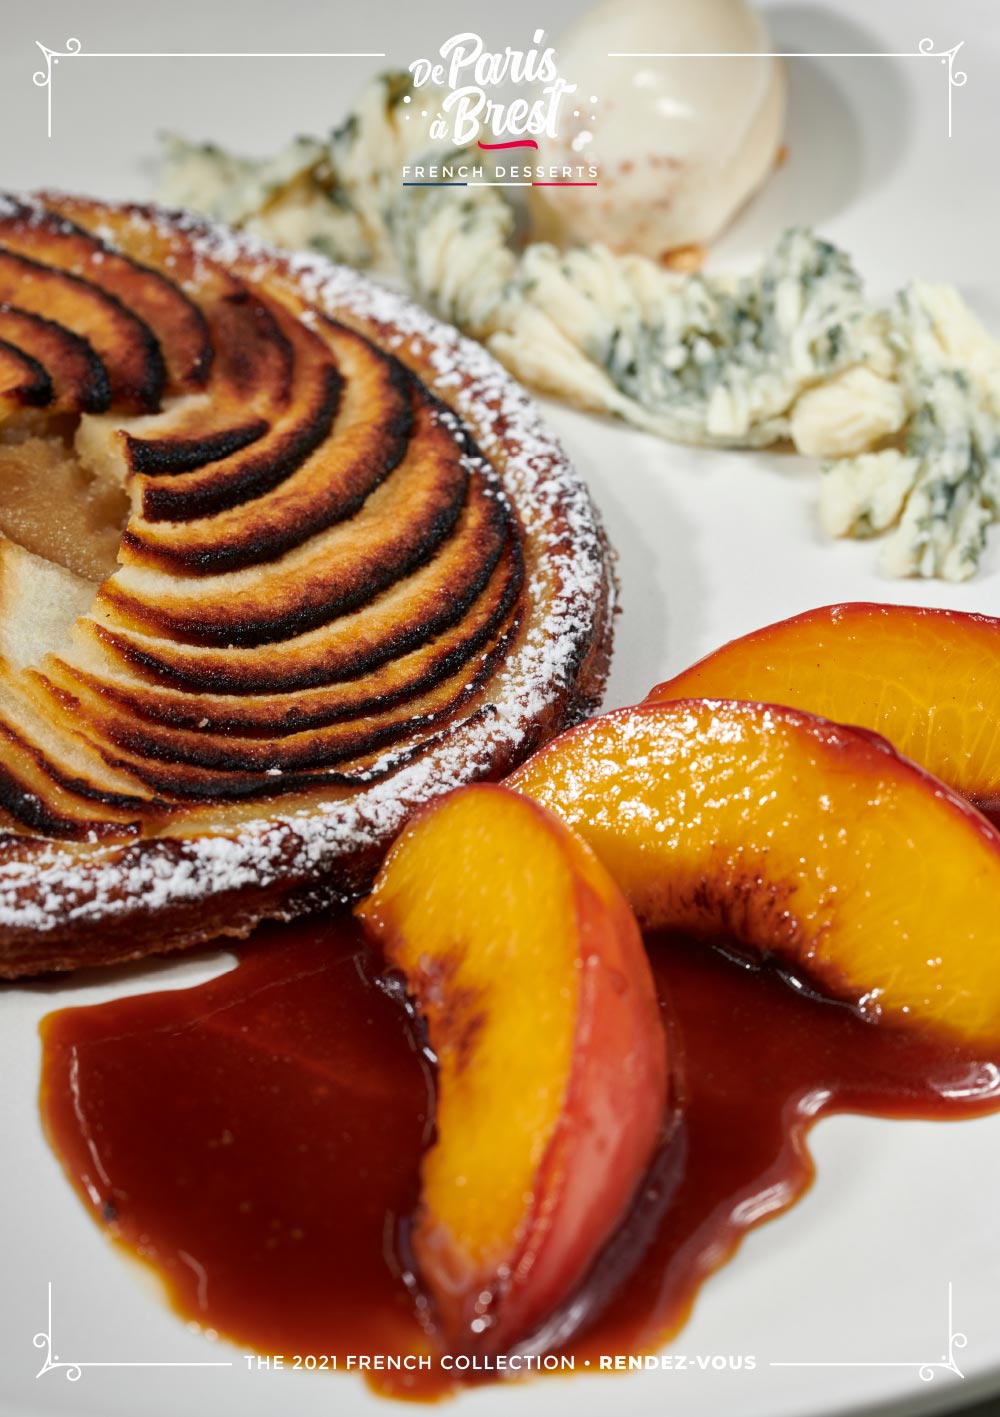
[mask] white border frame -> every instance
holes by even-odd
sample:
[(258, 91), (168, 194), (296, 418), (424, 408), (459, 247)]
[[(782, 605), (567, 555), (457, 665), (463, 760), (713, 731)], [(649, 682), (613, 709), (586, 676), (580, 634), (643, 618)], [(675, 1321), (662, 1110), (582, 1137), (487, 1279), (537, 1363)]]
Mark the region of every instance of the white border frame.
[[(63, 58), (121, 59), (246, 59), (250, 58), (323, 59), (386, 58), (385, 52), (94, 52), (84, 50), (79, 39), (70, 37), (62, 51), (51, 49), (40, 41), (35, 41), (45, 60), (45, 69), (33, 73), (33, 83), (47, 92), (47, 137), (52, 138), (52, 113), (53, 69)], [(960, 41), (948, 50), (936, 50), (933, 39), (925, 36), (914, 51), (894, 52), (720, 52), (609, 52), (608, 58), (656, 59), (661, 58), (723, 59), (728, 58), (824, 59), (935, 58), (947, 67), (948, 87), (948, 138), (953, 136), (953, 90), (966, 85), (968, 74), (955, 68), (956, 59), (965, 41)]]
[(965, 41), (960, 41), (948, 50), (936, 50), (932, 39), (925, 37), (920, 41), (917, 50), (901, 52), (757, 52), (609, 52), (608, 58), (637, 58), (642, 59), (675, 58), (719, 59), (732, 58), (761, 58), (790, 59), (801, 58), (824, 59), (935, 58), (947, 66), (948, 84), (948, 138), (953, 136), (953, 89), (966, 85), (968, 74), (955, 68), (955, 60)]
[(195, 52), (96, 52), (84, 51), (80, 39), (68, 38), (62, 51), (51, 49), (40, 41), (35, 41), (45, 60), (45, 69), (34, 72), (33, 81), (36, 86), (47, 90), (47, 137), (52, 138), (52, 111), (53, 67), (66, 58), (125, 59), (244, 59), (253, 58), (306, 59), (332, 59), (387, 58), (384, 52)]
[[(935, 58), (948, 68), (948, 138), (953, 136), (953, 89), (965, 86), (968, 75), (954, 66), (964, 40), (945, 50), (936, 50), (933, 39), (925, 36), (914, 51), (834, 52), (648, 52), (628, 51), (608, 52), (612, 59), (725, 59), (729, 58), (822, 59)], [(66, 58), (131, 59), (267, 59), (320, 59), (387, 58), (385, 52), (85, 52), (79, 39), (70, 37), (62, 51), (54, 50), (37, 40), (46, 68), (33, 73), (33, 83), (47, 92), (47, 137), (52, 138), (53, 67)], [(938, 1361), (769, 1361), (770, 1368), (915, 1368), (921, 1381), (930, 1383), (940, 1371), (949, 1371), (961, 1379), (965, 1377), (955, 1357), (955, 1350), (967, 1347), (967, 1336), (953, 1327), (953, 1285), (948, 1283), (948, 1348)], [(48, 1328), (34, 1335), (34, 1347), (46, 1349), (44, 1362), (35, 1379), (62, 1368), (68, 1381), (78, 1381), (84, 1368), (145, 1367), (234, 1367), (234, 1361), (171, 1362), (153, 1361), (110, 1362), (67, 1362), (52, 1353), (52, 1283), (48, 1283)], [(470, 185), (512, 185), (476, 183)]]
[(174, 1361), (94, 1361), (86, 1362), (61, 1360), (59, 1355), (53, 1353), (52, 1284), (49, 1280), (47, 1288), (47, 1328), (34, 1336), (33, 1344), (36, 1348), (45, 1349), (45, 1357), (42, 1366), (36, 1374), (36, 1381), (50, 1371), (63, 1370), (67, 1381), (74, 1382), (80, 1380), (84, 1368), (233, 1368), (236, 1360)]

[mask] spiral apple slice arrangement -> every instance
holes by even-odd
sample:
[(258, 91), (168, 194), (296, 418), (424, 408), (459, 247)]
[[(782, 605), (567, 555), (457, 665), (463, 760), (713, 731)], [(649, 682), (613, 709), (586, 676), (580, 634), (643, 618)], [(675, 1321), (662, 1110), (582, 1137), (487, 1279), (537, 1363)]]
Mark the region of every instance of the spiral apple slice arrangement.
[[(623, 1218), (653, 1154), (667, 1099), (666, 1048), (638, 930), (672, 929), (737, 946), (884, 1027), (932, 1030), (966, 1049), (1000, 1045), (1000, 835), (966, 798), (994, 803), (1000, 753), (981, 706), (995, 698), (1000, 623), (980, 617), (875, 606), (845, 606), (812, 613), (734, 643), (652, 693), (646, 704), (602, 715), (562, 734), (498, 787), (463, 788), (422, 813), (400, 838), (360, 914), (426, 1020), (441, 1082), (436, 1139), (425, 1157), (412, 1247), (447, 1342), (507, 1349), (526, 1339), (573, 1290)], [(871, 727), (891, 730), (903, 747), (948, 776), (951, 787), (899, 753)], [(827, 710), (862, 726), (843, 726), (806, 709)], [(690, 697), (703, 690), (729, 698)]]

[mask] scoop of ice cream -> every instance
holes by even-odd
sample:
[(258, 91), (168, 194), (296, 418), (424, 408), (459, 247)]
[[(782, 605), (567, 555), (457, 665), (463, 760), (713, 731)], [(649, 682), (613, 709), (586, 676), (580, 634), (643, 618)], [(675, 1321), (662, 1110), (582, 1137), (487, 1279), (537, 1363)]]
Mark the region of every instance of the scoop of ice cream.
[[(601, 0), (568, 33), (556, 50), (560, 74), (578, 88), (564, 103), (558, 140), (545, 140), (538, 159), (576, 166), (597, 166), (597, 188), (548, 187), (532, 188), (531, 197), (538, 234), (565, 245), (601, 241), (615, 249), (661, 258), (684, 247), (709, 243), (721, 232), (773, 168), (781, 145), (785, 104), (783, 61), (768, 56), (775, 48), (760, 16), (743, 0)], [(649, 58), (608, 57), (614, 53), (686, 56)]]

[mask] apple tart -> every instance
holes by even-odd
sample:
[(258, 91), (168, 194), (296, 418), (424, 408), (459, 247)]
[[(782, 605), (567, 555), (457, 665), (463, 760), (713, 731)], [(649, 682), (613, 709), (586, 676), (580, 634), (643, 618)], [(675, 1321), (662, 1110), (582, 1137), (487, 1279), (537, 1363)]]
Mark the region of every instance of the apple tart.
[(0, 975), (9, 976), (125, 959), (249, 931), (258, 922), (349, 899), (367, 888), (387, 846), (416, 806), (468, 780), (497, 778), (599, 702), (608, 664), (613, 593), (608, 548), (588, 495), (520, 389), (483, 350), (394, 293), (314, 256), (290, 256), (178, 213), (50, 195), (0, 201)]

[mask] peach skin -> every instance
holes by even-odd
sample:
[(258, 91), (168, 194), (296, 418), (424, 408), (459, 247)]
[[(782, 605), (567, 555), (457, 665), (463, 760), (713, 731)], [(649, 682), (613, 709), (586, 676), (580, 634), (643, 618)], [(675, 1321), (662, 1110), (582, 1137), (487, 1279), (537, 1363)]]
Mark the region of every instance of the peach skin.
[(688, 700), (613, 712), (568, 731), (522, 766), (507, 782), (552, 810), (588, 841), (626, 895), (643, 927), (667, 927), (728, 939), (774, 960), (872, 1018), (927, 1022), (965, 1040), (994, 1041), (1000, 1036), (1000, 836), (977, 811), (874, 734), (780, 707), (730, 701)]
[(653, 689), (645, 702), (659, 703), (692, 697), (720, 697), (779, 703), (880, 732), (897, 748), (985, 811), (1000, 812), (1000, 721), (995, 710), (1000, 701), (1000, 620), (956, 611), (861, 603), (827, 606), (764, 628), (729, 643), (679, 675)]
[(555, 817), (527, 798), (495, 785), (458, 790), (415, 816), (393, 847), (359, 916), (391, 968), (401, 971), (414, 1005), (424, 1018), (438, 1066), (436, 1139), (424, 1157), (411, 1245), (424, 1284), (433, 1299), (442, 1336), (454, 1348), (503, 1351), (526, 1339), (574, 1290), (625, 1214), (661, 1136), (667, 1098), (667, 1046), (656, 992), (637, 924), (621, 893), (592, 852)]

